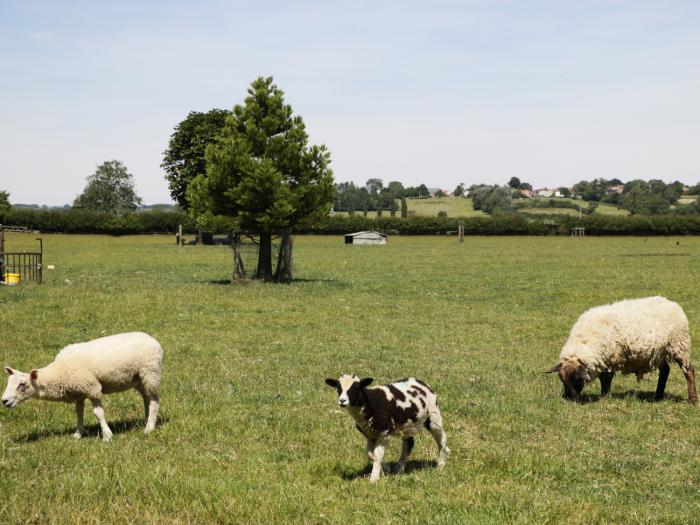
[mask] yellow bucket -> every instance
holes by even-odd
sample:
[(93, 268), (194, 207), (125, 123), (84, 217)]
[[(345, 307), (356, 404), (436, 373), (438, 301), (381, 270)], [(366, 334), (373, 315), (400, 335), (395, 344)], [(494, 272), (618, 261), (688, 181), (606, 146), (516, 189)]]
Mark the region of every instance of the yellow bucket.
[(20, 274), (14, 273), (5, 273), (4, 278), (6, 284), (9, 285), (15, 285), (19, 283), (20, 281)]

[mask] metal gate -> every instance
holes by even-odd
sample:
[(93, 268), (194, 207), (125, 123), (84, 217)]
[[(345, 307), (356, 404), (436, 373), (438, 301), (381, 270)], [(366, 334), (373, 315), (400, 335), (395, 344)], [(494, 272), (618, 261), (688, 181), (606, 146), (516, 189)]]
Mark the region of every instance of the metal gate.
[(20, 274), (20, 281), (31, 280), (41, 284), (43, 280), (43, 244), (42, 239), (38, 238), (39, 248), (37, 252), (5, 252), (4, 228), (0, 227), (0, 280), (4, 283), (6, 274)]

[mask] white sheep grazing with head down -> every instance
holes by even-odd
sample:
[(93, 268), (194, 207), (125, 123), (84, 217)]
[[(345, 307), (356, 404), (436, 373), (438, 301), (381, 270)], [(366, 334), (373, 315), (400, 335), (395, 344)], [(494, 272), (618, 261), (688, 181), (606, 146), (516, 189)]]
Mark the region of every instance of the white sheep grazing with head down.
[(694, 367), (690, 363), (690, 338), (688, 320), (682, 308), (676, 303), (659, 296), (618, 302), (590, 309), (581, 315), (573, 327), (560, 355), (560, 362), (546, 372), (550, 373), (557, 372), (564, 386), (564, 397), (571, 400), (578, 400), (585, 383), (600, 377), (602, 396), (608, 395), (614, 374), (618, 372), (636, 374), (638, 378), (655, 369), (660, 369), (655, 399), (663, 398), (667, 379), (670, 371), (669, 362), (675, 362), (680, 366), (686, 378), (690, 403), (697, 403), (697, 398)]
[(159, 390), (163, 351), (157, 340), (145, 333), (135, 332), (104, 337), (84, 343), (69, 345), (59, 352), (54, 361), (45, 367), (25, 373), (6, 367), (9, 376), (7, 386), (2, 398), (2, 404), (8, 408), (13, 408), (29, 398), (76, 403), (77, 427), (74, 437), (81, 438), (84, 433), (83, 418), (85, 399), (89, 399), (93, 406), (93, 412), (100, 422), (104, 441), (111, 441), (112, 433), (106, 421), (101, 396), (134, 388), (143, 396), (146, 421), (145, 433), (149, 433), (155, 428), (159, 404)]

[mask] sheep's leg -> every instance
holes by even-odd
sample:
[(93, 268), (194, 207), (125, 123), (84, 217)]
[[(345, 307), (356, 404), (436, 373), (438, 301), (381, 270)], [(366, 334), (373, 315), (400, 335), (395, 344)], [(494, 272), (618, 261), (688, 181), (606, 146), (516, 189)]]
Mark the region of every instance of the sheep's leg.
[(407, 460), (411, 453), (413, 449), (414, 445), (414, 437), (410, 436), (403, 439), (402, 445), (402, 452), (398, 462), (395, 469), (395, 473), (401, 473), (404, 471)]
[(111, 441), (113, 435), (108, 425), (104, 413), (104, 411), (101, 400), (96, 398), (91, 400), (93, 407), (93, 414), (98, 418), (101, 428), (103, 436), (103, 441)]
[(604, 372), (599, 375), (601, 386), (601, 396), (607, 396), (610, 391), (612, 381), (614, 376), (614, 372)]
[(79, 399), (81, 400), (76, 401), (76, 405), (77, 427), (76, 432), (73, 434), (74, 438), (79, 439), (83, 436), (84, 432), (84, 399)]
[(684, 374), (687, 382), (688, 392), (688, 402), (691, 404), (695, 404), (698, 402), (698, 398), (696, 390), (696, 375), (695, 370), (693, 366), (689, 364), (686, 372), (686, 368), (682, 369)]
[(436, 409), (430, 416), (425, 425), (427, 427), (439, 448), (439, 453), (437, 465), (438, 470), (444, 468), (448, 456), (450, 451), (446, 444), (446, 434), (444, 431), (442, 423), (442, 418), (440, 412)]
[(670, 371), (670, 366), (664, 359), (659, 366), (659, 376), (656, 391), (654, 398), (656, 401), (663, 399), (666, 385), (667, 381)]
[(384, 442), (376, 442), (373, 453), (373, 466), (372, 471), (370, 477), (370, 482), (375, 482), (379, 480), (382, 470), (382, 463), (384, 455), (385, 447)]
[(372, 461), (374, 460), (374, 449), (376, 444), (376, 440), (374, 439), (367, 438), (366, 451), (367, 456), (371, 462)]
[[(159, 409), (159, 399), (158, 395), (151, 395), (148, 402), (147, 415), (147, 421), (145, 429), (145, 433), (147, 434), (153, 431), (155, 428), (157, 420), (157, 416)], [(147, 403), (144, 401), (145, 405)]]

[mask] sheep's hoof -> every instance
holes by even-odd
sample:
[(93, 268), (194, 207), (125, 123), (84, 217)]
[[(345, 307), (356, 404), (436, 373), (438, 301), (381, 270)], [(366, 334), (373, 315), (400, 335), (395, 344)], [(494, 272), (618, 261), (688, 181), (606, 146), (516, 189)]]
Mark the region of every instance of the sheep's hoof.
[(73, 438), (76, 439), (81, 439), (82, 437), (82, 433), (78, 431), (77, 431), (73, 434)]
[(698, 403), (698, 399), (696, 398), (690, 398), (692, 399), (688, 399), (688, 404), (692, 405), (696, 405)]
[(155, 428), (154, 427), (148, 428), (150, 427), (146, 427), (144, 431), (145, 434), (149, 434), (154, 431)]
[(404, 472), (405, 466), (400, 464), (398, 465), (396, 465), (393, 470), (393, 474), (400, 474)]
[(379, 480), (379, 476), (371, 476), (369, 480), (371, 482), (369, 483), (374, 483), (378, 481)]
[(110, 442), (112, 439), (113, 435), (110, 431), (109, 433), (104, 433), (103, 436), (103, 441), (106, 442)]

